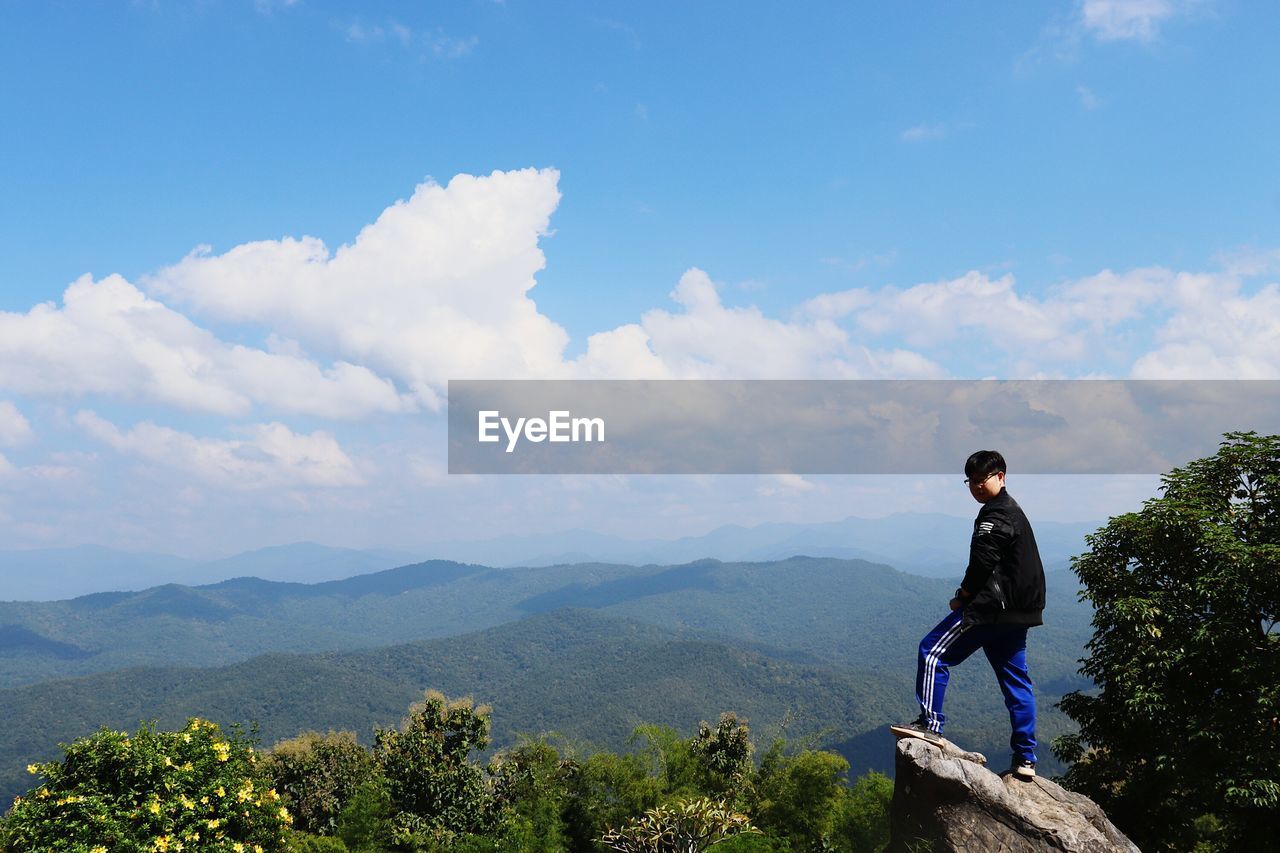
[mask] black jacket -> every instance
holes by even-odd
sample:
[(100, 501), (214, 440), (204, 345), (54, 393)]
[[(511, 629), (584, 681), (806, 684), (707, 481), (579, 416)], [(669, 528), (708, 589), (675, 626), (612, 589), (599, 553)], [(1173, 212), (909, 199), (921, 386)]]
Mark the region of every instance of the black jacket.
[(1032, 626), (1042, 624), (1042, 613), (1045, 603), (1045, 581), (1043, 567), (1031, 525), (1017, 502), (1003, 488), (1000, 493), (982, 506), (975, 520), (969, 562), (961, 588), (973, 597), (966, 599), (964, 624), (1012, 623)]

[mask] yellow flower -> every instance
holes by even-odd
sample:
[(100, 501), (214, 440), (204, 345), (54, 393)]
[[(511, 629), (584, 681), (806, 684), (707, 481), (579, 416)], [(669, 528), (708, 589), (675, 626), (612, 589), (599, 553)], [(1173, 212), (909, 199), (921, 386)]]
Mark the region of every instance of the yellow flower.
[(184, 743), (191, 743), (191, 737), (189, 733), (184, 733), (182, 736)]
[(232, 846), (235, 853), (243, 853), (244, 849), (245, 849), (243, 844), (239, 842), (234, 842)]
[(173, 763), (170, 757), (166, 756), (164, 758), (164, 764), (167, 768), (173, 766)]
[(107, 848), (99, 845), (91, 848), (90, 853), (108, 853)]
[(221, 824), (221, 819), (214, 818), (206, 821), (206, 824), (209, 829), (217, 829)]
[(159, 814), (161, 809), (160, 804), (158, 800), (152, 800), (147, 806), (148, 810), (153, 814)]
[(48, 789), (41, 787), (37, 792), (37, 797), (43, 799), (47, 798), (51, 795)]
[(180, 795), (179, 800), (180, 804), (186, 809), (190, 809), (194, 807), (194, 802), (185, 795)]
[(32, 763), (27, 765), (26, 769), (29, 774), (39, 774), (40, 770), (37, 764)]
[(219, 785), (215, 790), (216, 796), (221, 797), (225, 796), (225, 790), (223, 786)]
[(170, 837), (167, 835), (163, 835), (154, 840), (154, 846), (156, 850), (165, 851), (170, 850)]

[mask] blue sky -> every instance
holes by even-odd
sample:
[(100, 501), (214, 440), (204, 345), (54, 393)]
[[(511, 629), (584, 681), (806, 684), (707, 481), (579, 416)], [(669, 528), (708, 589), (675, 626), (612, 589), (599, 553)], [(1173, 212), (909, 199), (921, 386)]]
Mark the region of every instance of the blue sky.
[[(444, 476), (442, 383), (450, 377), (968, 378), (977, 377), (1280, 378), (1280, 164), (1275, 155), (1278, 18), (1263, 4), (1209, 0), (1136, 0), (958, 5), (469, 2), (465, 3), (157, 2), (5, 2), (0, 43), (0, 535), (14, 547), (94, 543), (204, 555), (294, 540), (411, 547), (447, 538), (576, 526), (635, 536), (699, 533), (714, 525), (929, 509), (968, 514), (973, 506), (928, 478), (593, 478), (461, 479)], [(1047, 478), (1023, 487), (1044, 516), (1100, 519), (1150, 493), (1150, 480), (1094, 482), (1087, 502)]]

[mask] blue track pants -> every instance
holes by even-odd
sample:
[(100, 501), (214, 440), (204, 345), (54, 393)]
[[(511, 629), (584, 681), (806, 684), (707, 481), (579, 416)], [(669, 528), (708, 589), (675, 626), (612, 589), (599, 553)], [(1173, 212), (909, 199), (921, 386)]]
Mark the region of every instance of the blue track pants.
[(950, 667), (965, 660), (977, 649), (982, 648), (995, 672), (1009, 713), (1012, 732), (1010, 743), (1014, 757), (1035, 761), (1036, 708), (1033, 687), (1026, 665), (1026, 644), (1027, 626), (1007, 624), (987, 624), (961, 627), (962, 609), (950, 612), (920, 643), (916, 685), (917, 697), (926, 723), (932, 731), (941, 734), (946, 718), (942, 711)]

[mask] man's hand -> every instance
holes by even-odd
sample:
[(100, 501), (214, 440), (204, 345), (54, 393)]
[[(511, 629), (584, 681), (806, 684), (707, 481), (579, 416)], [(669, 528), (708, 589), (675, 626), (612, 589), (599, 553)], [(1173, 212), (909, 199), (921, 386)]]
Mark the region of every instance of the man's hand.
[(949, 603), (950, 609), (953, 611), (963, 608), (968, 600), (971, 596), (967, 594), (963, 587), (958, 587), (954, 596)]
[(964, 607), (964, 603), (961, 599), (957, 597), (953, 597), (949, 602), (949, 606), (952, 611), (958, 610)]

